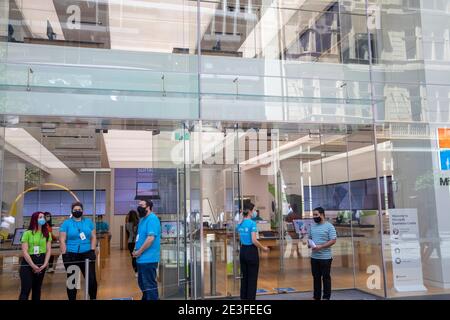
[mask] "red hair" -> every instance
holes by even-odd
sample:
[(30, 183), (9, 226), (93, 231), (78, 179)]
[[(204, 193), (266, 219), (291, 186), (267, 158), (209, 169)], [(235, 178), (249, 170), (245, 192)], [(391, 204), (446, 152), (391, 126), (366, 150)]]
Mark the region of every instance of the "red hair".
[[(44, 212), (37, 211), (39, 212), (35, 212), (32, 214), (28, 230), (35, 231), (37, 231), (39, 226), (38, 221), (39, 215), (42, 214), (44, 215)], [(48, 225), (46, 222), (41, 228), (43, 236), (48, 240), (49, 236)]]

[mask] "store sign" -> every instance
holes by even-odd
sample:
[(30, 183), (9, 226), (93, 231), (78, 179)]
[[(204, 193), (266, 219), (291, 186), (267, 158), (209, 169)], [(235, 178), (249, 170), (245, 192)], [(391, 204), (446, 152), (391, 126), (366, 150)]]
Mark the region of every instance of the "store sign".
[(450, 184), (450, 178), (448, 177), (440, 177), (439, 179), (440, 183), (439, 181), (440, 186), (449, 186)]
[[(438, 128), (438, 134), (437, 132), (438, 138), (439, 160), (439, 166), (441, 171), (449, 171), (450, 169), (450, 129), (448, 128)], [(441, 186), (442, 184), (442, 178), (441, 180)]]
[(393, 271), (394, 287), (398, 292), (423, 291), (427, 290), (423, 283), (422, 265), (420, 249), (418, 220), (417, 213), (417, 209), (389, 209), (390, 235), (390, 239)]

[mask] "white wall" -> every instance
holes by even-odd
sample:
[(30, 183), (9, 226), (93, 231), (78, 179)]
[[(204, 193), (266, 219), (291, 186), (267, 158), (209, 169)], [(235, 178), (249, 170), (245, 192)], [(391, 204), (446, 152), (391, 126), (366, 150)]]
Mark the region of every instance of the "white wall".
[(255, 169), (244, 171), (242, 175), (243, 196), (256, 196), (255, 202), (256, 208), (260, 210), (260, 216), (264, 219), (270, 221), (271, 206), (271, 202), (273, 198), (269, 191), (268, 186), (268, 176), (262, 174), (259, 168), (255, 168)]

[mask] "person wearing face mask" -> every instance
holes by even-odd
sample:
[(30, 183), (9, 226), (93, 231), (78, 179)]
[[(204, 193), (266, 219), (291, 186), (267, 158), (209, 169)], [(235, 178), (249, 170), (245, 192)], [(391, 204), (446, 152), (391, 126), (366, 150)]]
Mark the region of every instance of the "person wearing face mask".
[[(309, 239), (308, 247), (312, 248), (311, 261), (311, 270), (313, 278), (314, 296), (313, 295), (314, 300), (321, 300), (319, 299), (329, 300), (331, 296), (331, 275), (330, 275), (332, 260), (332, 252), (331, 248), (336, 242), (337, 236), (336, 231), (333, 225), (325, 220), (325, 212), (322, 207), (318, 207), (313, 210), (313, 218), (315, 223), (310, 228), (308, 237)], [(323, 283), (323, 297), (322, 294), (322, 281)]]
[(161, 227), (159, 219), (152, 211), (153, 207), (152, 201), (148, 200), (141, 200), (137, 209), (140, 218), (138, 226), (135, 247), (132, 256), (136, 259), (138, 275), (138, 284), (143, 294), (142, 296), (142, 300), (158, 300), (158, 286), (156, 278), (158, 265), (160, 260), (160, 243)]
[(254, 221), (260, 221), (264, 220), (260, 217), (260, 213), (259, 210), (257, 210), (254, 208), (253, 207), (252, 215), (251, 219)]
[[(81, 202), (76, 202), (71, 205), (72, 212), (72, 216), (63, 223), (60, 228), (60, 246), (64, 264), (67, 272), (68, 279), (72, 279), (75, 271), (71, 272), (73, 266), (77, 266), (85, 277), (85, 259), (89, 259), (89, 268), (88, 291), (90, 300), (95, 300), (97, 293), (97, 285), (95, 267), (96, 254), (95, 252), (97, 240), (95, 227), (91, 219), (83, 217), (83, 206)], [(69, 300), (76, 300), (77, 293), (77, 289), (67, 286), (67, 294)], [(69, 280), (69, 284), (72, 284), (73, 280)]]
[(257, 234), (258, 232), (256, 223), (252, 219), (251, 215), (255, 206), (251, 203), (244, 209), (242, 222), (238, 224), (236, 228), (239, 235), (241, 245), (240, 250), (240, 264), (242, 276), (241, 281), (240, 298), (243, 300), (256, 300), (257, 283), (259, 268), (259, 255), (258, 248), (262, 249), (263, 251), (268, 252), (269, 248), (262, 245), (257, 239)]
[(32, 300), (40, 300), (41, 293), (41, 289), (45, 273), (51, 254), (51, 245), (52, 237), (48, 230), (45, 218), (43, 212), (34, 212), (31, 218), (28, 230), (23, 234), (21, 239), (22, 245), (23, 258), (20, 263), (21, 267), (19, 272), (21, 281), (21, 289), (19, 297), (19, 300), (28, 300), (30, 292), (32, 292)]

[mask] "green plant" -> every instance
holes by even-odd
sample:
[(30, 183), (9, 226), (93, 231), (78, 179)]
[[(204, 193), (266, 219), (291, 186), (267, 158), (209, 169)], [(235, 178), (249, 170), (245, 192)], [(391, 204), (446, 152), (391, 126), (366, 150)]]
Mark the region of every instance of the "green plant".
[(32, 186), (41, 184), (40, 183), (40, 170), (35, 168), (26, 168), (25, 171), (25, 182), (27, 186)]

